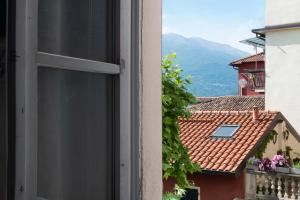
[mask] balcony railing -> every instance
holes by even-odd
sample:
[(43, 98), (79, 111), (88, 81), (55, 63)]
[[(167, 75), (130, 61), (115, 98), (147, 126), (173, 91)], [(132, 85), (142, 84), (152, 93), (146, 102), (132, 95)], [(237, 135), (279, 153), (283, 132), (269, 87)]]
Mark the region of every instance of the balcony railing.
[(270, 200), (293, 200), (300, 199), (300, 175), (272, 172), (266, 173), (268, 172), (254, 171), (247, 171), (249, 178), (247, 179), (248, 183), (253, 184), (249, 187), (254, 189), (251, 194), (248, 190), (248, 194), (246, 194), (246, 199), (251, 200), (249, 199)]
[(265, 87), (265, 73), (264, 71), (260, 71), (258, 72), (253, 72), (248, 75), (250, 82), (249, 80), (250, 88), (250, 89), (255, 90), (260, 89), (264, 89)]

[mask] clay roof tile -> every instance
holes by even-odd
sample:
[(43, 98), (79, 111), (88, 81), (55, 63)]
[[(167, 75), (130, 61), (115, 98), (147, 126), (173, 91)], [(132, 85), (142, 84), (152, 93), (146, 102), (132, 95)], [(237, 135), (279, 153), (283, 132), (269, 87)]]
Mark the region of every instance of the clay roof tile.
[[(189, 154), (193, 162), (200, 164), (205, 170), (224, 171), (234, 173), (240, 164), (252, 149), (259, 139), (265, 132), (279, 112), (269, 112), (261, 111), (259, 121), (254, 126), (252, 123), (252, 113), (248, 111), (197, 111), (188, 119), (180, 119), (179, 122), (181, 131), (180, 138), (184, 146), (189, 150)], [(232, 138), (217, 138), (211, 137), (212, 133), (223, 123), (237, 124), (241, 127), (236, 132)], [(205, 120), (210, 119), (210, 122)]]

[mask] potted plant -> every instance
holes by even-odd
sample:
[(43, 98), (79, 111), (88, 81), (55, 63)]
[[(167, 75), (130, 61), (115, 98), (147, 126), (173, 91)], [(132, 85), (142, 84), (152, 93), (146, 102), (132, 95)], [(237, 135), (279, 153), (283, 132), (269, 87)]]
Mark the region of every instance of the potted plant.
[(295, 163), (291, 169), (291, 173), (296, 174), (300, 174), (300, 162), (296, 162), (298, 163)]
[(290, 168), (289, 167), (288, 162), (285, 158), (284, 156), (280, 155), (275, 155), (272, 159), (272, 168), (276, 171), (282, 173), (288, 173), (290, 172)]
[(260, 171), (264, 171), (268, 172), (273, 170), (272, 165), (272, 161), (268, 158), (263, 158), (260, 163), (259, 165), (259, 169)]
[(261, 162), (260, 159), (259, 159), (254, 156), (250, 158), (249, 158), (246, 165), (246, 169), (249, 170), (258, 171), (260, 162)]

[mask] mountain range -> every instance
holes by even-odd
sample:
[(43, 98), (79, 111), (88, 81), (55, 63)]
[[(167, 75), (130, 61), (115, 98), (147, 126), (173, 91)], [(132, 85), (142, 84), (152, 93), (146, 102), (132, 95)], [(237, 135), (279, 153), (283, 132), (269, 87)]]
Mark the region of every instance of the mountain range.
[(237, 71), (228, 65), (230, 62), (249, 55), (250, 53), (244, 52), (229, 45), (206, 40), (198, 37), (193, 37), (189, 38), (176, 34), (164, 34), (162, 44), (162, 53), (164, 55), (175, 52), (177, 55), (176, 63), (183, 69), (183, 76), (192, 75), (192, 83), (189, 87), (188, 90), (196, 96), (214, 96), (237, 95)]

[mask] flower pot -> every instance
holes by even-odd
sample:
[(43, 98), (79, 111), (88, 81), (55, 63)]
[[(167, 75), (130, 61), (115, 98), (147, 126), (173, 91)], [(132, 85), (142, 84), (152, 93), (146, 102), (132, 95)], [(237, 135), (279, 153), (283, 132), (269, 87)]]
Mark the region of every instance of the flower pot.
[(290, 168), (286, 167), (276, 167), (275, 171), (281, 173), (290, 173)]
[(255, 165), (247, 164), (246, 167), (247, 170), (256, 171), (260, 170), (259, 169), (257, 165)]
[(296, 168), (291, 168), (290, 170), (292, 174), (300, 174), (300, 169)]

